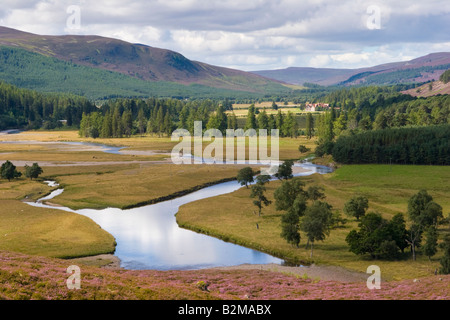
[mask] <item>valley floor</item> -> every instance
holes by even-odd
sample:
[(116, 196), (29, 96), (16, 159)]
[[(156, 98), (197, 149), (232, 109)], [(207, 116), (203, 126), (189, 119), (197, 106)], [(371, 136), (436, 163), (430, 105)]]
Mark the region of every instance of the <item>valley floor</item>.
[[(23, 203), (23, 199), (36, 200), (53, 190), (39, 181), (32, 181), (22, 178), (11, 182), (0, 181), (0, 299), (142, 299), (146, 300), (181, 299), (332, 299), (450, 299), (450, 276), (432, 275), (435, 268), (439, 266), (438, 257), (431, 261), (422, 256), (415, 265), (408, 260), (396, 262), (380, 262), (384, 275), (381, 290), (370, 291), (365, 284), (369, 274), (364, 273), (371, 261), (359, 258), (350, 253), (343, 238), (357, 224), (353, 221), (333, 232), (328, 240), (316, 246), (317, 264), (307, 268), (270, 265), (249, 265), (193, 271), (129, 271), (118, 268), (120, 262), (109, 253), (114, 252), (114, 238), (91, 221), (75, 214), (63, 214), (58, 210), (33, 208)], [(174, 166), (152, 152), (167, 152), (174, 145), (168, 139), (147, 137), (101, 141), (110, 145), (124, 144), (136, 152), (132, 154), (106, 154), (93, 150), (79, 152), (55, 150), (54, 146), (0, 144), (0, 160), (28, 162), (34, 160), (46, 165), (42, 179), (54, 179), (66, 188), (62, 196), (52, 200), (54, 204), (77, 208), (126, 207), (204, 184), (236, 176), (238, 167)], [(355, 193), (368, 195), (372, 210), (381, 211), (387, 218), (398, 212), (405, 212), (407, 199), (421, 188), (427, 189), (444, 209), (445, 215), (450, 208), (450, 200), (447, 187), (450, 172), (447, 167), (383, 166), (344, 166), (330, 176), (317, 175), (305, 178), (305, 183), (323, 185), (329, 202), (338, 210), (342, 210), (343, 203)], [(190, 204), (182, 207), (177, 217), (190, 228), (210, 231), (232, 239), (247, 237), (244, 242), (258, 249), (275, 247), (275, 252), (302, 260), (308, 253), (303, 249), (294, 249), (280, 238), (279, 224), (281, 213), (266, 207), (262, 218), (256, 218), (248, 190), (244, 188), (232, 194)], [(81, 141), (74, 132), (34, 132), (6, 137), (52, 142), (59, 141)], [(74, 292), (66, 288), (67, 269), (71, 264), (80, 264), (82, 272), (82, 289)], [(289, 159), (301, 156), (297, 149), (300, 143), (314, 143), (300, 139), (284, 139), (280, 145), (282, 158)], [(222, 209), (220, 215), (210, 216), (211, 200)], [(259, 219), (261, 228), (258, 235), (254, 224)], [(209, 283), (208, 291), (201, 290), (201, 283)], [(271, 193), (277, 184), (271, 182), (268, 189)], [(443, 225), (440, 234), (448, 232)], [(67, 260), (55, 258), (78, 258)], [(71, 233), (75, 225), (77, 232)]]

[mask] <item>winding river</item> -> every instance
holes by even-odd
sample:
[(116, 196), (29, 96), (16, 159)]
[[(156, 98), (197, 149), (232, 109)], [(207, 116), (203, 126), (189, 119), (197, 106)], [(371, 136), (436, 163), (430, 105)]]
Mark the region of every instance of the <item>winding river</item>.
[[(266, 264), (270, 263), (283, 264), (282, 260), (264, 253), (220, 240), (216, 238), (180, 228), (177, 223), (175, 216), (181, 206), (188, 203), (233, 192), (242, 187), (236, 180), (209, 187), (176, 199), (155, 204), (127, 210), (112, 208), (100, 210), (87, 209), (77, 210), (61, 207), (55, 207), (44, 204), (44, 202), (53, 199), (65, 190), (57, 189), (48, 196), (34, 203), (28, 203), (32, 206), (63, 210), (83, 215), (93, 220), (102, 228), (114, 236), (117, 244), (115, 254), (121, 261), (121, 267), (126, 269), (137, 270), (151, 269), (156, 270), (190, 270), (246, 264)], [(294, 164), (307, 170), (296, 176), (304, 176), (316, 173), (324, 174), (331, 172), (330, 168), (305, 162)], [(105, 152), (117, 153), (120, 149), (101, 145), (101, 149)]]

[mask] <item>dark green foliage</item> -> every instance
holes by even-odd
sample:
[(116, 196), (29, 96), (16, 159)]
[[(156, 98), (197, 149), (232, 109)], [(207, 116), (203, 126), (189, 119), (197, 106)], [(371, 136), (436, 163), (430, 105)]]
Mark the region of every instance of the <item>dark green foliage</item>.
[(344, 213), (345, 213), (349, 216), (354, 217), (358, 220), (365, 215), (366, 211), (369, 207), (367, 198), (363, 196), (356, 196), (351, 199), (345, 203), (344, 208)]
[(285, 239), (289, 243), (298, 247), (301, 237), (299, 232), (300, 228), (300, 219), (304, 214), (307, 207), (306, 199), (300, 194), (294, 201), (292, 206), (288, 210), (282, 217), (281, 222), (282, 231), (280, 236)]
[(244, 128), (245, 131), (252, 129), (256, 130), (258, 127), (257, 128), (256, 113), (256, 109), (254, 105), (253, 104), (249, 107), (247, 117), (246, 124)]
[(351, 134), (370, 129), (371, 125), (374, 129), (380, 129), (409, 126), (417, 126), (447, 124), (449, 123), (450, 108), (450, 95), (440, 95), (423, 98), (417, 98), (397, 92), (404, 89), (398, 86), (386, 87), (378, 87), (370, 86), (368, 87), (344, 89), (335, 91), (327, 95), (323, 100), (329, 103), (334, 107), (339, 108), (340, 112), (346, 119), (334, 123), (335, 128), (333, 133), (339, 135), (344, 132)]
[(237, 180), (243, 187), (245, 185), (248, 189), (248, 185), (254, 181), (254, 176), (255, 174), (252, 168), (250, 167), (246, 167), (238, 171)]
[(408, 215), (411, 221), (412, 221), (425, 229), (429, 226), (437, 226), (439, 219), (443, 217), (442, 208), (440, 205), (433, 201), (432, 195), (431, 197), (426, 190), (421, 190), (416, 194), (411, 197), (408, 202)]
[(413, 255), (413, 260), (416, 260), (416, 248), (420, 246), (423, 232), (431, 226), (436, 227), (438, 224), (438, 220), (443, 217), (442, 211), (442, 207), (438, 204), (434, 202), (432, 196), (428, 194), (426, 190), (421, 190), (410, 198), (408, 202), (408, 208), (407, 212), (412, 224), (408, 233), (407, 242), (410, 244)]
[(281, 211), (288, 211), (282, 216), (281, 229), (282, 229), (281, 236), (283, 238), (289, 243), (298, 247), (301, 238), (299, 232), (300, 222), (299, 218), (303, 216), (307, 205), (307, 193), (303, 190), (304, 184), (300, 179), (290, 180), (284, 181), (280, 187), (275, 190), (274, 195), (276, 207), (276, 210)]
[(446, 70), (440, 77), (440, 81), (441, 81), (446, 84), (446, 83), (450, 82), (450, 69), (448, 70)]
[(286, 161), (284, 161), (280, 166), (279, 164), (278, 172), (274, 176), (280, 180), (287, 180), (292, 178), (293, 177), (293, 173), (292, 168), (294, 164), (293, 161), (289, 160)]
[(306, 147), (307, 146), (301, 145), (299, 147), (299, 152), (302, 153), (306, 153), (310, 151), (311, 151), (311, 149)]
[(308, 199), (313, 200), (313, 201), (320, 200), (325, 198), (324, 189), (323, 187), (317, 186), (310, 186), (307, 190), (306, 192)]
[(34, 163), (30, 168), (27, 164), (25, 167), (25, 176), (31, 180), (36, 179), (43, 173), (43, 169), (37, 164), (39, 163)]
[(0, 82), (0, 130), (11, 128), (37, 129), (41, 128), (48, 129), (54, 129), (63, 125), (61, 120), (67, 120), (67, 126), (78, 126), (81, 120), (83, 112), (88, 113), (98, 110), (94, 104), (83, 98), (65, 94), (41, 94), (34, 91), (24, 89), (20, 89), (14, 86)]
[(227, 120), (222, 107), (216, 102), (208, 100), (183, 101), (175, 99), (165, 99), (151, 98), (149, 99), (119, 99), (107, 101), (98, 109), (93, 112), (83, 114), (80, 126), (80, 135), (86, 137), (119, 138), (137, 134), (146, 134), (162, 136), (170, 136), (176, 128), (189, 130), (193, 135), (194, 129), (194, 121), (202, 121), (202, 131), (206, 130), (208, 125), (217, 125), (217, 128), (223, 131), (227, 130)]
[(390, 237), (393, 239), (400, 250), (403, 253), (406, 248), (408, 247), (408, 244), (406, 240), (405, 240), (408, 236), (408, 232), (406, 228), (406, 222), (404, 218), (404, 215), (400, 213), (397, 213), (391, 220), (389, 224), (390, 232)]
[(362, 255), (369, 254), (372, 258), (389, 259), (395, 259), (399, 257), (400, 251), (404, 249), (403, 243), (405, 243), (406, 231), (401, 215), (396, 216), (396, 218), (389, 221), (381, 217), (381, 214), (370, 212), (362, 218), (359, 227), (359, 231), (353, 230), (347, 235), (346, 240), (350, 247), (350, 251), (358, 255)]
[(306, 197), (307, 196), (304, 190), (303, 191), (304, 183), (299, 179), (291, 179), (293, 180), (283, 181), (280, 187), (275, 190), (274, 195), (276, 207), (276, 210), (283, 211), (289, 210), (289, 209), (294, 203), (294, 202), (298, 196)]
[(306, 202), (298, 197), (295, 202), (295, 205), (290, 208), (281, 218), (281, 237), (289, 243), (298, 247), (301, 238), (300, 233), (300, 217), (304, 215), (304, 212), (306, 208)]
[(438, 236), (436, 228), (434, 226), (430, 226), (426, 229), (425, 234), (425, 238), (426, 240), (422, 248), (424, 253), (429, 259), (437, 253), (438, 240)]
[(271, 178), (269, 175), (258, 175), (256, 178), (257, 183), (263, 184), (263, 185), (269, 182)]
[(444, 256), (440, 259), (441, 266), (440, 271), (441, 274), (450, 274), (450, 235), (447, 234), (445, 238), (444, 237), (444, 241), (441, 245), (442, 248), (444, 252)]
[(311, 113), (308, 113), (306, 117), (306, 123), (305, 134), (308, 139), (311, 139), (314, 135), (315, 128), (314, 123), (314, 119)]
[(441, 126), (418, 127), (378, 130), (347, 136), (340, 136), (334, 144), (331, 152), (335, 161), (345, 164), (384, 163), (405, 164), (413, 164), (420, 165), (425, 164), (446, 165), (450, 165), (450, 125), (439, 125)]
[(264, 193), (266, 189), (263, 183), (259, 182), (252, 186), (251, 191), (250, 197), (253, 198), (257, 198), (253, 202), (254, 205), (258, 207), (259, 213), (259, 217), (261, 214), (263, 205), (268, 207), (271, 203), (271, 201), (267, 199), (267, 198)]
[(16, 166), (15, 166), (9, 161), (5, 161), (7, 162), (3, 163), (0, 169), (0, 173), (2, 178), (7, 180), (10, 181), (13, 179), (20, 177), (22, 175), (21, 173), (17, 171)]
[(308, 240), (311, 244), (311, 259), (313, 256), (313, 249), (315, 241), (322, 241), (328, 236), (333, 225), (333, 215), (331, 209), (332, 208), (328, 203), (320, 201), (315, 201), (312, 205), (306, 208), (304, 216), (301, 220), (300, 225), (300, 229), (307, 235)]

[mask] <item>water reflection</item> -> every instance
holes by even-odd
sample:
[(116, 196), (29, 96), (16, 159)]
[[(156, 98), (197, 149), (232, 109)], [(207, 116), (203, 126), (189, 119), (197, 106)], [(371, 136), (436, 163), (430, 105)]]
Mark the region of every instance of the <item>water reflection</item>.
[[(232, 192), (242, 187), (236, 182), (229, 182), (207, 188), (177, 199), (143, 207), (127, 210), (112, 208), (101, 210), (86, 209), (75, 211), (65, 208), (58, 208), (78, 213), (90, 218), (115, 237), (117, 244), (115, 255), (121, 260), (121, 266), (127, 269), (186, 270), (235, 265), (247, 263), (252, 264), (282, 263), (282, 260), (260, 252), (222, 241), (218, 239), (179, 228), (174, 215), (178, 212), (179, 206), (197, 200)], [(30, 205), (51, 208), (39, 202)], [(53, 196), (61, 193), (62, 189), (54, 191)], [(52, 195), (45, 198), (45, 200), (50, 200)]]
[[(122, 268), (137, 270), (148, 269), (161, 270), (188, 270), (245, 264), (266, 264), (270, 263), (283, 264), (282, 260), (260, 252), (240, 246), (225, 242), (215, 238), (179, 228), (176, 222), (175, 215), (178, 211), (180, 206), (194, 201), (229, 193), (237, 190), (241, 187), (235, 180), (206, 188), (173, 200), (128, 210), (109, 208), (102, 210), (85, 209), (75, 211), (68, 208), (57, 207), (57, 209), (73, 212), (89, 217), (104, 229), (115, 237), (117, 244), (115, 255), (120, 259)], [(322, 174), (331, 172), (330, 168), (309, 163), (298, 163), (294, 166), (306, 169), (296, 176), (304, 176), (316, 173)], [(63, 189), (59, 189), (37, 202), (29, 205), (48, 208), (55, 208), (44, 204), (43, 201), (47, 201), (52, 199), (63, 192)], [(111, 153), (116, 150), (107, 150)], [(215, 214), (212, 208), (211, 214)]]

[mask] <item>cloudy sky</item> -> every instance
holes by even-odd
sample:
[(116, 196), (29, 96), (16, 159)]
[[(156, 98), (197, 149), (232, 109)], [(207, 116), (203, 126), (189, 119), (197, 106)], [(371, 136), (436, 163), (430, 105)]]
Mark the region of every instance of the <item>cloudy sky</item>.
[(98, 0), (94, 1), (80, 0), (0, 0), (0, 25), (34, 33), (50, 35), (73, 34), (83, 35), (92, 34), (117, 38), (130, 42), (174, 50), (191, 59), (217, 65), (250, 71), (285, 68), (291, 66), (344, 68), (365, 67), (389, 62), (409, 60), (433, 52), (450, 51), (450, 0), (280, 0), (152, 0), (148, 1), (132, 0)]

